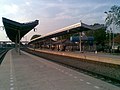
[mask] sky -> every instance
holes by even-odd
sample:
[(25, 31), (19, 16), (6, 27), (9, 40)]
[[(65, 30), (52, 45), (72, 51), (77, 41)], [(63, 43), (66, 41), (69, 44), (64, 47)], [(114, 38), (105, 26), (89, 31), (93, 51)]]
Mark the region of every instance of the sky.
[[(106, 16), (104, 12), (110, 10), (111, 6), (116, 5), (120, 6), (120, 0), (0, 0), (0, 26), (3, 26), (2, 20), (2, 16), (3, 17), (22, 23), (23, 23), (36, 20), (36, 19), (39, 20), (39, 25), (36, 27), (37, 29), (35, 33), (34, 30), (31, 30), (28, 34), (24, 36), (23, 40), (30, 40), (31, 37), (35, 34), (43, 35), (48, 33), (62, 28), (66, 26), (74, 24), (80, 22), (80, 20), (84, 23), (91, 25), (92, 24), (97, 23), (104, 24)], [(9, 40), (4, 30), (0, 27), (0, 41), (5, 40)]]

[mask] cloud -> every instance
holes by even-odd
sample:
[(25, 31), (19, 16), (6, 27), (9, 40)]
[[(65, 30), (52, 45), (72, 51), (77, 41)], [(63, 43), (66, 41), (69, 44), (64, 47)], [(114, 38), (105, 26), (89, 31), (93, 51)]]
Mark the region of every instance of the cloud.
[(58, 0), (59, 2), (63, 2), (63, 0)]
[[(1, 3), (1, 1), (4, 3), (5, 1), (5, 4), (3, 4), (0, 3), (1, 6), (0, 11), (0, 16), (4, 16), (16, 21), (21, 22), (31, 21), (36, 19), (40, 20), (40, 24), (38, 26), (38, 30), (40, 29), (39, 33), (42, 34), (44, 34), (51, 31), (58, 29), (62, 27), (76, 23), (80, 21), (81, 20), (86, 23), (88, 24), (92, 24), (97, 22), (100, 23), (104, 23), (105, 15), (104, 16), (104, 11), (107, 11), (113, 5), (113, 1), (111, 0), (108, 3), (108, 0), (103, 1), (101, 0), (9, 0), (10, 3), (9, 4), (7, 0), (0, 0)], [(116, 0), (117, 2), (120, 0)], [(31, 36), (33, 33), (32, 31)]]
[(27, 2), (24, 3), (29, 6), (30, 6), (31, 3), (27, 1)]
[(4, 12), (11, 14), (16, 14), (19, 10), (19, 6), (15, 4), (11, 4), (9, 5), (5, 5), (3, 6)]

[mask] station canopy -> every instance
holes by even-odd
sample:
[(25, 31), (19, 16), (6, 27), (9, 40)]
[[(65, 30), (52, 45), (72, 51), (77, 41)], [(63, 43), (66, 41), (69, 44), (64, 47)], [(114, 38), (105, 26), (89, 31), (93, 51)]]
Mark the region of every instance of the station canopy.
[(6, 18), (2, 17), (3, 24), (5, 28), (6, 33), (9, 38), (12, 42), (16, 42), (16, 39), (18, 43), (20, 39), (31, 30), (36, 26), (38, 25), (39, 21), (40, 20), (36, 20), (32, 22), (24, 23), (20, 23)]
[(91, 30), (96, 30), (102, 28), (104, 28), (104, 25), (100, 24), (95, 26), (84, 24), (86, 23), (79, 22), (81, 23), (77, 23), (63, 28), (49, 33), (34, 39), (29, 42), (29, 44), (34, 42), (46, 39), (57, 37), (67, 34), (74, 34), (74, 33), (86, 31)]

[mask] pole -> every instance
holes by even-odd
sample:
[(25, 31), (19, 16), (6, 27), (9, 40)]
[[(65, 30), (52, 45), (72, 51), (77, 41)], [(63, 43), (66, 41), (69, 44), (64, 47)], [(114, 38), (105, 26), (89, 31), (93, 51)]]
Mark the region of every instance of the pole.
[(109, 45), (111, 48), (111, 34), (112, 32), (110, 27), (109, 38)]
[(15, 49), (17, 53), (17, 36), (16, 34), (15, 43)]
[(50, 48), (52, 51), (52, 42), (50, 37)]
[(82, 51), (81, 48), (81, 32), (79, 32), (79, 38), (80, 42), (79, 40), (79, 45), (80, 53)]
[(114, 31), (113, 33), (113, 37), (112, 41), (113, 39), (112, 44), (113, 52), (114, 54)]
[(114, 52), (114, 29), (115, 21), (115, 17), (114, 13), (112, 13), (113, 19), (113, 23), (112, 21), (113, 25), (113, 30), (112, 28), (113, 32), (113, 40), (112, 38), (113, 42), (112, 44), (113, 50), (113, 54)]
[(20, 51), (20, 30), (18, 30), (19, 40), (19, 46), (18, 50), (19, 56), (21, 54)]

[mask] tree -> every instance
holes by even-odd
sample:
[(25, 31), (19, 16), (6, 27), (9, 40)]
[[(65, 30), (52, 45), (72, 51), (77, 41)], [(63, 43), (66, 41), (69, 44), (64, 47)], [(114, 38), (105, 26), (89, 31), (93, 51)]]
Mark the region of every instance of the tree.
[(115, 27), (120, 27), (120, 6), (115, 5), (111, 7), (110, 11), (104, 13), (108, 14), (107, 15), (106, 19), (105, 20), (107, 28), (110, 27), (110, 29), (112, 25), (112, 34), (113, 32), (112, 39), (113, 37), (112, 42), (112, 49), (113, 51), (111, 52), (114, 52), (114, 33)]
[(104, 13), (108, 14), (107, 15), (106, 19), (105, 20), (107, 28), (108, 27), (113, 24), (114, 25), (119, 26), (120, 28), (120, 6), (115, 5), (111, 7), (110, 11)]
[[(106, 37), (106, 31), (104, 27), (101, 28), (96, 30), (90, 30), (85, 32), (86, 35), (89, 36), (93, 36), (94, 38), (94, 43), (96, 43), (98, 45), (103, 45), (104, 46), (105, 45)], [(95, 23), (94, 25), (90, 25), (94, 27), (98, 25), (102, 25), (104, 24)]]
[(97, 29), (99, 30), (95, 30), (93, 34), (95, 40), (94, 40), (98, 46), (100, 43), (103, 47), (105, 45), (106, 35), (105, 29)]
[(120, 34), (117, 34), (115, 38), (114, 39), (116, 43), (120, 44)]

